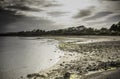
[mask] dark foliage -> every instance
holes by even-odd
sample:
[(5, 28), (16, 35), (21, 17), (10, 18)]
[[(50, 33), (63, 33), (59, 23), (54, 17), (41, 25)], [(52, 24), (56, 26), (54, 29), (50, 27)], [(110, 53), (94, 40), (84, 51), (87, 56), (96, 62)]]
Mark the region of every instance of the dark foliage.
[(105, 28), (102, 28), (98, 30), (99, 29), (90, 28), (86, 28), (86, 27), (82, 25), (83, 26), (73, 27), (72, 27), (64, 29), (55, 30), (47, 31), (38, 29), (36, 30), (28, 31), (14, 32), (4, 33), (0, 34), (0, 36), (35, 36), (50, 35), (120, 35), (120, 22), (116, 24), (113, 24), (109, 29)]

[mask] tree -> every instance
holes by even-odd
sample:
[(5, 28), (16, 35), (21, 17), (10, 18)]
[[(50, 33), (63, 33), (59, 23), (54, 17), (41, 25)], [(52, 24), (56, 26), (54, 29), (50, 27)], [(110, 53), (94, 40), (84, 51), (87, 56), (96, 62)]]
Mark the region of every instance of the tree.
[(110, 27), (110, 31), (117, 31), (117, 29), (118, 29), (116, 24), (114, 24)]
[(118, 22), (117, 27), (118, 28), (117, 31), (120, 32), (120, 22)]

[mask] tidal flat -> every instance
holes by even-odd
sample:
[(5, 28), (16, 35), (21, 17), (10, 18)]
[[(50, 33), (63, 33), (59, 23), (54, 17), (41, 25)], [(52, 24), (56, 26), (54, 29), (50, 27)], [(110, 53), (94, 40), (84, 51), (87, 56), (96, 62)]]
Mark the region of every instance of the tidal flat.
[(55, 65), (50, 68), (38, 73), (29, 74), (26, 76), (30, 79), (119, 79), (120, 75), (119, 77), (120, 57), (120, 37), (116, 36), (78, 36), (80, 37), (74, 36), (75, 37), (69, 36), (71, 37), (67, 36), (69, 37), (49, 37), (50, 39), (54, 39), (58, 41), (58, 46), (57, 46), (64, 54), (64, 55), (59, 57), (61, 58)]
[(120, 78), (119, 74), (120, 74), (119, 70), (120, 66), (120, 37), (118, 36), (45, 36), (43, 37), (0, 37), (0, 48), (1, 46), (0, 53), (0, 63), (1, 61), (0, 68), (0, 79), (118, 79)]

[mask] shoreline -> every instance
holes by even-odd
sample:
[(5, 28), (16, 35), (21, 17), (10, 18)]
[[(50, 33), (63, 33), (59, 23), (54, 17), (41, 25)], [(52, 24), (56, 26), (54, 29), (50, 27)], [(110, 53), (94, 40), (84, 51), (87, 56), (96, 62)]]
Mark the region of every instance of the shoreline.
[[(84, 74), (85, 75), (86, 73), (89, 73), (90, 71), (93, 71), (94, 72), (94, 71), (99, 71), (100, 69), (106, 70), (104, 72), (108, 71), (111, 67), (109, 67), (109, 65), (108, 65), (108, 67), (106, 66), (106, 67), (102, 67), (100, 66), (100, 63), (101, 65), (107, 65), (107, 63), (110, 64), (112, 63), (112, 64), (115, 64), (116, 63), (116, 61), (114, 61), (113, 62), (111, 61), (110, 63), (107, 59), (106, 60), (102, 60), (100, 58), (97, 58), (97, 61), (94, 61), (96, 59), (95, 57), (96, 55), (94, 56), (91, 55), (91, 56), (89, 56), (89, 53), (86, 52), (86, 53), (83, 52), (83, 53), (77, 53), (81, 51), (76, 51), (70, 48), (63, 47), (64, 49), (59, 49), (64, 52), (64, 56), (62, 56), (59, 62), (56, 63), (54, 66), (48, 69), (44, 70), (45, 71), (39, 72), (40, 73), (28, 74), (27, 77), (29, 77), (29, 79), (35, 79), (36, 77), (37, 79), (64, 79), (64, 77), (66, 73), (68, 74), (69, 72), (70, 76), (69, 76), (70, 78), (67, 79), (79, 79), (79, 78), (82, 78)], [(89, 46), (89, 44), (94, 44), (99, 46), (99, 43), (104, 45), (106, 44), (106, 42), (110, 42), (111, 45), (113, 43), (114, 44), (114, 41), (116, 41), (117, 40), (119, 42), (120, 38), (115, 40), (114, 38), (110, 40), (106, 41), (106, 40), (102, 40), (102, 41), (96, 41), (91, 43), (87, 43), (85, 45), (88, 45)], [(78, 44), (76, 45), (76, 42), (75, 43), (72, 41), (72, 43), (68, 41), (67, 42), (64, 42), (65, 40), (60, 41), (61, 40), (61, 38), (57, 38), (57, 39), (55, 38), (55, 39), (60, 41), (59, 46), (61, 43), (63, 43), (63, 46), (67, 46), (70, 47), (71, 46), (72, 47), (72, 44), (74, 46), (74, 45), (77, 46), (77, 45), (81, 45), (81, 44)], [(115, 43), (115, 46), (117, 43)], [(98, 60), (101, 60), (101, 61), (98, 61)], [(98, 37), (97, 39), (99, 39)], [(64, 50), (66, 48), (66, 50)], [(89, 62), (88, 60), (90, 60)], [(97, 73), (94, 73), (97, 74)], [(89, 57), (87, 58), (87, 57)], [(118, 58), (118, 59), (120, 59)], [(82, 62), (80, 63), (80, 62)], [(119, 64), (119, 62), (118, 63)], [(94, 66), (92, 67), (92, 66)], [(85, 79), (83, 78), (83, 79)], [(92, 37), (93, 38), (93, 37)], [(101, 37), (100, 38), (101, 38)], [(62, 38), (63, 39), (63, 38)], [(94, 40), (93, 40), (94, 41)], [(113, 42), (112, 41), (113, 41)], [(105, 43), (105, 44), (104, 43)], [(65, 44), (65, 45), (64, 45)], [(118, 45), (119, 46), (119, 45)], [(90, 53), (91, 54), (91, 53)], [(94, 55), (94, 54), (93, 55)], [(115, 63), (114, 63), (115, 62)], [(97, 63), (97, 64), (96, 64)], [(95, 66), (94, 65), (95, 65)], [(98, 65), (98, 66), (97, 66)], [(118, 65), (119, 66), (119, 65)], [(86, 67), (87, 66), (87, 67)], [(90, 68), (91, 67), (91, 68)], [(97, 67), (98, 67), (98, 68)], [(97, 68), (97, 69), (96, 69)], [(89, 79), (89, 78), (88, 78)], [(97, 78), (96, 79), (97, 79)]]

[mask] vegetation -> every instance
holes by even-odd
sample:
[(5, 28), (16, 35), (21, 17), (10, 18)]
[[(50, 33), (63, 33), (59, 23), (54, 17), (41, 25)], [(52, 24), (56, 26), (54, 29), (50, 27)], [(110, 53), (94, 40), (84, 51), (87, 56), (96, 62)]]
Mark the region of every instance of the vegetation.
[(67, 29), (62, 29), (47, 31), (38, 29), (36, 30), (28, 31), (14, 32), (4, 33), (0, 34), (0, 36), (34, 36), (49, 35), (120, 35), (120, 22), (116, 24), (113, 24), (109, 29), (105, 28), (102, 28), (98, 30), (99, 29), (89, 28), (88, 28), (82, 25), (82, 26), (74, 27), (66, 28)]

